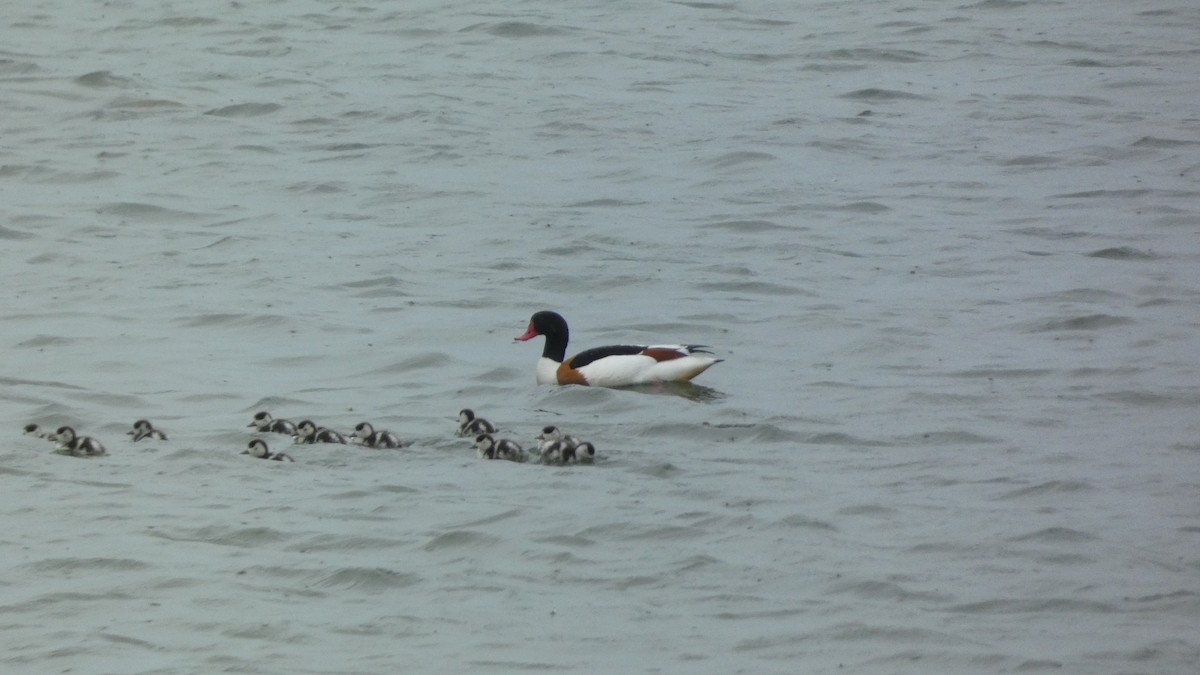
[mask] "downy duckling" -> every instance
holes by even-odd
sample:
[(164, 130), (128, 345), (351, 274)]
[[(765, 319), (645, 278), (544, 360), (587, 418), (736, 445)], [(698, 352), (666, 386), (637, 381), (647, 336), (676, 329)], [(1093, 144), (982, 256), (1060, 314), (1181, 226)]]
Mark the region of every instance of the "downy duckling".
[(383, 430), (375, 431), (369, 422), (362, 422), (356, 426), (355, 431), (350, 435), (350, 439), (367, 447), (392, 449), (402, 447), (403, 443), (397, 435), (389, 431)]
[(299, 444), (331, 443), (342, 444), (346, 444), (347, 440), (342, 434), (327, 428), (318, 426), (310, 420), (305, 419), (296, 425), (297, 431), (294, 437), (295, 442)]
[(587, 441), (582, 441), (570, 451), (570, 457), (564, 456), (564, 463), (570, 463), (574, 462), (583, 463), (594, 463), (596, 450), (593, 444)]
[(507, 439), (496, 440), (489, 434), (480, 434), (475, 438), (475, 443), (480, 458), (489, 459), (505, 459), (516, 462), (526, 462), (526, 454), (519, 444)]
[(63, 426), (56, 431), (55, 438), (60, 444), (58, 449), (59, 453), (80, 457), (101, 456), (107, 454), (105, 449), (99, 441), (92, 437), (87, 436), (79, 437), (71, 426)]
[(539, 462), (543, 464), (561, 464), (568, 463), (574, 456), (575, 446), (565, 440), (559, 439), (541, 443), (539, 446)]
[(142, 419), (135, 422), (132, 429), (126, 433), (132, 437), (132, 441), (136, 442), (146, 438), (153, 440), (160, 440), (164, 441), (168, 440), (167, 436), (159, 430), (154, 428), (148, 420)]
[(250, 441), (247, 448), (240, 454), (247, 454), (255, 458), (278, 461), (292, 462), (296, 461), (291, 456), (286, 453), (281, 452), (271, 453), (265, 441), (258, 439)]
[(540, 461), (544, 464), (555, 464), (594, 463), (595, 448), (592, 443), (585, 441), (573, 444), (561, 439), (542, 446)]
[(561, 441), (572, 447), (578, 445), (581, 441), (577, 438), (573, 436), (563, 434), (559, 428), (552, 425), (543, 427), (542, 432), (534, 439), (538, 441), (539, 449), (544, 450), (555, 443)]
[(458, 435), (463, 436), (475, 436), (481, 434), (491, 434), (496, 432), (497, 428), (492, 423), (485, 419), (480, 417), (476, 417), (475, 413), (470, 409), (462, 409), (459, 414), (459, 426)]
[(538, 437), (542, 463), (550, 464), (593, 463), (595, 455), (595, 446), (590, 442), (581, 440), (576, 437), (562, 434), (561, 430), (554, 426), (546, 426)]
[(263, 411), (256, 414), (248, 427), (256, 427), (257, 432), (268, 432), (292, 435), (296, 435), (296, 425), (290, 421), (283, 419), (273, 419), (269, 412)]
[(33, 437), (53, 441), (57, 440), (55, 433), (53, 432), (42, 429), (38, 424), (26, 424), (24, 428), (24, 434)]

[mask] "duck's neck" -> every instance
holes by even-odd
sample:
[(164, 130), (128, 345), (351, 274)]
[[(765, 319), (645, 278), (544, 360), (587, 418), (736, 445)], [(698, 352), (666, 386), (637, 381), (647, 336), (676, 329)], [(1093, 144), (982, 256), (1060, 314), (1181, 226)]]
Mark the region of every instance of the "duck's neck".
[(561, 363), (564, 361), (569, 338), (568, 332), (564, 329), (561, 331), (556, 331), (548, 332), (544, 334), (545, 340), (543, 352), (542, 356), (557, 363)]

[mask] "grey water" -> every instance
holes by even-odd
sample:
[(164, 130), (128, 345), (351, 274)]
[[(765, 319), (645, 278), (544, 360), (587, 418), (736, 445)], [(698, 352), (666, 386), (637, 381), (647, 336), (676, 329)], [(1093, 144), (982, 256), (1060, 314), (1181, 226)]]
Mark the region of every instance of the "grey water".
[[(1166, 3), (691, 2), (339, 3), (312, 0), (282, 3), (40, 3), (10, 7), (0, 25), (0, 277), (5, 289), (0, 417), (12, 434), (1, 447), (4, 663), (15, 672), (713, 672), (947, 672), (1185, 673), (1199, 660), (1200, 336), (1200, 233), (1194, 38), (1200, 11)], [(621, 341), (707, 343), (725, 360), (690, 385), (617, 390), (535, 386), (539, 342), (513, 343), (540, 308), (566, 315), (575, 349)], [(596, 466), (563, 468), (481, 461), (453, 429), (459, 408), (473, 407), (526, 445), (549, 422), (598, 443)], [(400, 452), (268, 442), (297, 457), (294, 466), (239, 457), (259, 409), (348, 431), (366, 419), (413, 442)], [(57, 456), (20, 427), (72, 425), (104, 440), (111, 456), (90, 461)], [(169, 432), (169, 442), (128, 444), (123, 432), (144, 416)]]

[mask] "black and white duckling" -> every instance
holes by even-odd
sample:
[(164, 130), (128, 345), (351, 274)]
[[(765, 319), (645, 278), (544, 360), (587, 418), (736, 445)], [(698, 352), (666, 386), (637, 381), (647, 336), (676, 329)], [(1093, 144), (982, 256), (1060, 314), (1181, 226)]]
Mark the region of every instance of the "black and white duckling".
[(543, 445), (541, 449), (540, 462), (544, 464), (556, 464), (593, 463), (595, 456), (595, 447), (591, 442), (583, 441), (573, 444), (562, 439)]
[(575, 449), (575, 445), (561, 439), (545, 442), (539, 444), (539, 462), (543, 464), (562, 464), (569, 463), (574, 457)]
[(299, 444), (332, 443), (343, 444), (347, 444), (347, 439), (340, 433), (324, 427), (318, 426), (310, 420), (304, 420), (295, 426), (297, 430), (294, 436), (295, 442)]
[(132, 429), (126, 433), (132, 437), (132, 441), (135, 442), (148, 438), (152, 440), (160, 440), (164, 441), (168, 440), (167, 436), (159, 430), (154, 428), (148, 420), (142, 419), (135, 422)]
[(573, 436), (563, 434), (558, 427), (552, 425), (543, 427), (542, 431), (536, 438), (540, 450), (544, 451), (552, 445), (560, 441), (572, 447), (577, 446), (581, 441), (577, 438)]
[(375, 431), (369, 422), (362, 422), (356, 426), (355, 430), (349, 438), (367, 447), (392, 449), (402, 447), (403, 443), (397, 435), (389, 431), (383, 430)]
[(596, 450), (593, 444), (587, 441), (583, 441), (570, 450), (569, 454), (565, 454), (563, 458), (564, 463), (585, 463), (589, 464), (594, 462)]
[(24, 426), (24, 434), (33, 437), (53, 441), (57, 441), (57, 438), (54, 432), (49, 431), (42, 429), (39, 425), (31, 423)]
[(274, 419), (267, 411), (263, 411), (256, 414), (248, 427), (256, 427), (258, 432), (266, 432), (279, 433), (289, 435), (295, 435), (297, 431), (295, 424), (285, 419)]
[(278, 461), (292, 462), (296, 461), (287, 453), (279, 452), (272, 453), (269, 449), (265, 441), (258, 439), (250, 441), (247, 448), (240, 454), (247, 454), (255, 458)]
[(491, 434), (496, 432), (497, 428), (489, 421), (481, 417), (476, 417), (475, 413), (470, 409), (462, 409), (459, 414), (459, 428), (458, 435), (463, 436), (476, 436), (482, 434)]
[(64, 425), (57, 430), (55, 438), (59, 443), (58, 451), (63, 454), (67, 454), (78, 457), (101, 456), (107, 454), (105, 449), (101, 443), (93, 437), (85, 436), (81, 437), (77, 435), (73, 428)]
[(576, 437), (564, 434), (556, 426), (546, 426), (538, 437), (541, 463), (550, 464), (593, 463), (595, 456), (595, 446), (590, 442), (581, 440)]
[(519, 444), (507, 439), (496, 440), (489, 434), (481, 434), (476, 437), (475, 443), (480, 458), (489, 459), (504, 459), (516, 462), (526, 462), (526, 454)]

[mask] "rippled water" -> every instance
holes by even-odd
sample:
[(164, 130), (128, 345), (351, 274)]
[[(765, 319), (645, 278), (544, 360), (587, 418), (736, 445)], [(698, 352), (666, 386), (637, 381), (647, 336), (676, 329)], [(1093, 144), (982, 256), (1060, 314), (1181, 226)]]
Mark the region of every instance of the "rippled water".
[[(0, 27), (0, 277), (6, 290), (0, 417), (12, 434), (0, 450), (5, 666), (15, 672), (753, 672), (975, 672), (1186, 673), (1199, 661), (1200, 462), (1200, 236), (1194, 39), (1200, 12), (1178, 4), (913, 3), (479, 2), (360, 5), (313, 1), (220, 5), (124, 2), (88, 7), (50, 1), (10, 8)], [(691, 385), (622, 391), (533, 385), (540, 342), (513, 344), (535, 309), (565, 313), (577, 349), (624, 340), (709, 343), (724, 360)], [(550, 422), (598, 443), (597, 466), (560, 468), (481, 461), (453, 431), (458, 410), (469, 405), (525, 443)], [(261, 409), (345, 430), (367, 419), (414, 442), (401, 451), (302, 446), (270, 437), (298, 463), (257, 462), (242, 455), (251, 416)], [(68, 424), (105, 441), (111, 456), (88, 461), (57, 456), (19, 428)], [(136, 418), (150, 417), (172, 440), (131, 445), (124, 433)]]

